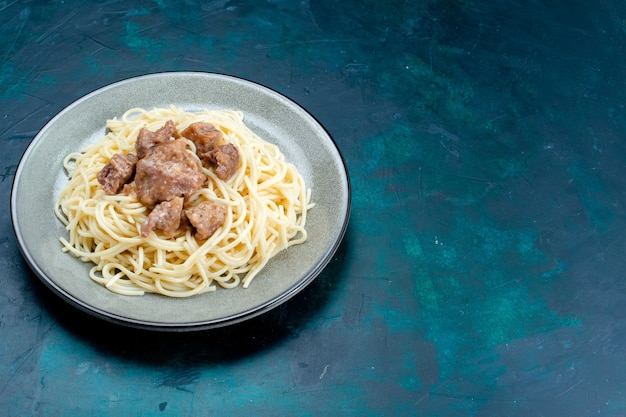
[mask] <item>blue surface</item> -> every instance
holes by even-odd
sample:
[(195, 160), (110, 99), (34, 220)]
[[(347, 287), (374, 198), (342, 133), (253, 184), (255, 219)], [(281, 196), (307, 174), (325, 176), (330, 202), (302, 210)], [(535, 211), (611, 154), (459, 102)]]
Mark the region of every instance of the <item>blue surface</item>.
[[(0, 243), (0, 414), (10, 416), (350, 415), (497, 416), (622, 416), (626, 414), (626, 238), (626, 93), (626, 6), (623, 2), (395, 1), (220, 1), (200, 2), (85, 2), (0, 1), (0, 191), (4, 197)], [(231, 327), (190, 334), (164, 334), (125, 329), (87, 316), (58, 299), (37, 280), (20, 256), (11, 227), (9, 199), (13, 174), (23, 152), (38, 130), (62, 108), (87, 93), (112, 82), (141, 74), (177, 70), (195, 70), (231, 74), (269, 86), (301, 104), (328, 129), (346, 159), (353, 186), (353, 211), (347, 235), (334, 260), (310, 287), (282, 306), (262, 316)]]

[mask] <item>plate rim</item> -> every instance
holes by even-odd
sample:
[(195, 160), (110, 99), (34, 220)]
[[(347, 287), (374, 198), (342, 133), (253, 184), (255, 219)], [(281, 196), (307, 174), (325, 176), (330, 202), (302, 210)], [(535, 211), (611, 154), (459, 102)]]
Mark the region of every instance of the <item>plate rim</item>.
[[(129, 77), (98, 87), (66, 105), (38, 130), (20, 157), (12, 182), (10, 200), (10, 212), (12, 227), (20, 252), (31, 270), (46, 287), (69, 304), (90, 315), (117, 324), (146, 330), (169, 331), (178, 332), (209, 329), (231, 325), (256, 317), (269, 311), (292, 298), (316, 279), (331, 261), (341, 244), (347, 231), (352, 208), (352, 187), (346, 161), (334, 138), (317, 118), (297, 102), (267, 85), (241, 77), (217, 72), (191, 71), (163, 71)], [(223, 317), (213, 319), (187, 322), (157, 322), (128, 317), (91, 305), (62, 288), (44, 272), (28, 249), (18, 221), (17, 195), (24, 166), (47, 130), (67, 112), (95, 96), (104, 92), (138, 80), (171, 76), (183, 76), (202, 77), (229, 80), (265, 90), (306, 114), (325, 134), (330, 141), (333, 151), (340, 162), (345, 179), (344, 185), (346, 189), (344, 218), (332, 244), (326, 247), (320, 259), (315, 263), (314, 267), (299, 280), (278, 295), (269, 299), (255, 307)]]

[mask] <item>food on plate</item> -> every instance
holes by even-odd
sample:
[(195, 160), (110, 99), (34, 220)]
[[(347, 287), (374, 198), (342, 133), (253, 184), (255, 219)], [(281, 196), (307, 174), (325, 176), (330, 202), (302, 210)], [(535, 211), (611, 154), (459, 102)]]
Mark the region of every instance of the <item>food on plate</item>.
[(290, 246), (303, 243), (307, 238), (306, 226), (307, 211), (313, 207), (310, 190), (295, 165), (288, 162), (277, 146), (262, 139), (246, 126), (242, 112), (230, 110), (207, 110), (191, 112), (171, 106), (151, 110), (132, 108), (119, 118), (107, 120), (105, 136), (64, 158), (64, 167), (69, 178), (59, 192), (55, 213), (66, 227), (69, 236), (61, 237), (62, 249), (93, 265), (89, 274), (94, 281), (119, 294), (132, 295), (155, 293), (173, 297), (186, 297), (222, 288), (247, 287), (272, 257)]

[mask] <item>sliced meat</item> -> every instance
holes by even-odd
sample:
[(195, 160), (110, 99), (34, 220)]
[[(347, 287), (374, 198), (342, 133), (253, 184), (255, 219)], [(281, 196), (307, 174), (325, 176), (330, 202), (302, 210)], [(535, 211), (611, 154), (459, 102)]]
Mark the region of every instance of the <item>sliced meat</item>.
[(196, 153), (199, 155), (210, 151), (214, 146), (223, 136), (222, 132), (212, 124), (207, 122), (197, 122), (190, 125), (181, 132), (181, 136), (193, 141), (196, 147)]
[(155, 145), (169, 141), (172, 138), (178, 136), (177, 130), (172, 120), (168, 120), (163, 127), (153, 132), (146, 128), (142, 128), (139, 133), (135, 145), (138, 159), (144, 158), (147, 154)]
[(146, 238), (153, 229), (161, 230), (167, 237), (173, 237), (180, 225), (184, 201), (183, 197), (175, 197), (170, 201), (164, 201), (156, 205), (144, 222), (141, 227), (141, 236)]
[(210, 151), (200, 155), (201, 159), (208, 162), (211, 165), (215, 167), (215, 172), (218, 177), (223, 180), (228, 180), (237, 170), (239, 166), (239, 153), (236, 147), (232, 144), (226, 144), (215, 147)]
[(195, 238), (199, 240), (205, 240), (212, 236), (215, 232), (224, 222), (227, 211), (227, 207), (224, 203), (218, 202), (203, 202), (185, 210), (186, 217), (195, 229)]
[(165, 142), (154, 146), (146, 156), (137, 162), (135, 177), (135, 184), (137, 196), (140, 202), (149, 207), (157, 203), (170, 200), (176, 197), (188, 197), (196, 191), (205, 180), (200, 161), (186, 149), (186, 142), (180, 138), (172, 141)]
[(134, 175), (137, 162), (137, 157), (133, 154), (126, 154), (119, 153), (114, 155), (98, 174), (97, 179), (101, 185), (106, 194), (111, 195), (117, 194), (123, 189), (124, 185), (130, 181)]

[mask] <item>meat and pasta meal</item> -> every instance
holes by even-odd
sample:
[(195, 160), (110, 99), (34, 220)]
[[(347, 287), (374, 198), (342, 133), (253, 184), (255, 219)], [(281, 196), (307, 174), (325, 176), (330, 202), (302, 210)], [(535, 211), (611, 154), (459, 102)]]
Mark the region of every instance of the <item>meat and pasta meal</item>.
[(188, 112), (173, 107), (149, 110), (138, 108), (129, 109), (122, 117), (106, 121), (107, 135), (80, 151), (67, 155), (63, 165), (70, 179), (61, 190), (55, 209), (56, 215), (65, 225), (70, 236), (61, 238), (63, 250), (93, 265), (89, 277), (114, 292), (126, 295), (142, 295), (147, 292), (174, 297), (185, 297), (214, 290), (218, 287), (231, 288), (241, 285), (246, 288), (272, 257), (287, 247), (304, 242), (307, 238), (305, 227), (311, 194), (296, 166), (287, 162), (278, 147), (261, 139), (244, 124), (242, 112), (228, 110), (211, 110)]

